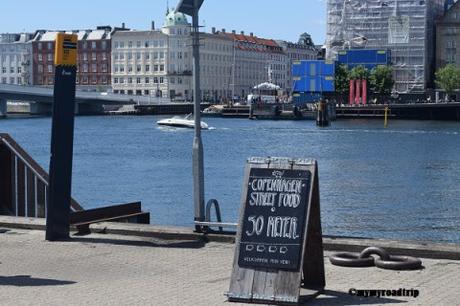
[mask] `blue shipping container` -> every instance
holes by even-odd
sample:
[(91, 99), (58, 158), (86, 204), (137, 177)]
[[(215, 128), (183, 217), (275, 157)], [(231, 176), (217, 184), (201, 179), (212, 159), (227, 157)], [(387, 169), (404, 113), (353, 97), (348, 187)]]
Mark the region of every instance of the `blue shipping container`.
[(303, 61), (297, 61), (293, 63), (292, 70), (292, 75), (295, 77), (305, 77), (310, 76), (308, 77), (325, 76), (330, 76), (335, 74), (335, 65), (334, 63), (318, 60), (305, 60)]
[(297, 106), (302, 106), (309, 103), (315, 103), (321, 99), (321, 95), (322, 94), (318, 93), (300, 92), (298, 93), (294, 93), (293, 96), (293, 103)]
[(334, 76), (321, 76), (311, 77), (307, 76), (305, 77), (294, 77), (294, 85), (293, 92), (331, 92), (335, 91)]
[(351, 68), (361, 65), (365, 66), (369, 69), (372, 69), (379, 65), (389, 65), (391, 62), (391, 52), (388, 50), (377, 50), (357, 49), (352, 50), (346, 50), (339, 52), (338, 57), (338, 64), (344, 64)]

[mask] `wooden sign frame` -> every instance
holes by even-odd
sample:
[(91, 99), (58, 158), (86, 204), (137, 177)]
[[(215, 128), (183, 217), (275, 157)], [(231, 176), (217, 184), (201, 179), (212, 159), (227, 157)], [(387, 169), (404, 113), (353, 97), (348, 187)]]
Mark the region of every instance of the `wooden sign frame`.
[[(320, 210), (319, 182), (317, 161), (309, 159), (272, 158), (260, 158), (254, 157), (249, 159), (246, 166), (243, 190), (241, 201), (240, 215), (230, 287), (229, 291), (226, 295), (231, 302), (238, 302), (284, 304), (288, 303), (297, 304), (306, 299), (315, 297), (325, 290), (325, 279)], [(259, 267), (243, 267), (239, 265), (239, 259), (242, 235), (244, 213), (247, 203), (249, 177), (252, 169), (258, 168), (281, 170), (305, 170), (310, 172), (310, 186), (306, 204), (306, 211), (303, 235), (303, 244), (299, 267), (296, 271)]]

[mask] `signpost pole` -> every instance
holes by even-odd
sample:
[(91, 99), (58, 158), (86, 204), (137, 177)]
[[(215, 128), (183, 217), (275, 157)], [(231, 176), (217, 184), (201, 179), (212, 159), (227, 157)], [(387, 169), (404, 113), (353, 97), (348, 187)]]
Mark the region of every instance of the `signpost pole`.
[(73, 149), (75, 99), (76, 69), (77, 47), (77, 35), (71, 35), (60, 33), (56, 37), (55, 52), (55, 71), (54, 94), (52, 121), (51, 154), (50, 160), (49, 183), (49, 194), (47, 206), (46, 231), (46, 240), (51, 241), (64, 240), (69, 238), (70, 227), (69, 223), (71, 196), (71, 188)]
[[(195, 221), (201, 222), (205, 220), (204, 207), (204, 177), (203, 154), (203, 147), (201, 135), (201, 100), (200, 77), (199, 36), (199, 9), (197, 5), (195, 5), (192, 18), (193, 30), (193, 42), (194, 74), (194, 108), (195, 130), (195, 134), (193, 142), (193, 179), (194, 193), (195, 215)], [(201, 226), (196, 226), (197, 231), (201, 230)]]
[[(181, 0), (178, 5), (176, 11), (186, 14), (192, 17), (193, 63), (194, 89), (193, 93), (194, 103), (194, 111), (195, 131), (192, 150), (193, 185), (195, 214), (195, 222), (205, 222), (204, 185), (203, 147), (201, 136), (201, 101), (200, 78), (200, 61), (199, 46), (200, 42), (199, 37), (199, 12), (204, 0)], [(202, 225), (196, 225), (195, 228), (198, 233), (203, 231)]]

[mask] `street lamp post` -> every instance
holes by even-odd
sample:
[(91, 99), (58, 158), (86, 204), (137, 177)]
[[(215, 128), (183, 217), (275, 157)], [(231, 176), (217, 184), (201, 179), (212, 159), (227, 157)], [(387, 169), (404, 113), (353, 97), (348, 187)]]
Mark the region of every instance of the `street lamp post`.
[[(195, 130), (192, 155), (193, 165), (192, 164), (193, 172), (194, 203), (195, 209), (195, 222), (205, 222), (204, 187), (204, 173), (203, 150), (203, 145), (201, 135), (201, 99), (200, 80), (199, 35), (199, 11), (204, 0), (181, 0), (177, 7), (176, 11), (192, 16), (193, 50), (193, 56), (194, 62), (193, 66), (194, 84), (194, 108)], [(197, 232), (202, 232), (203, 228), (199, 224), (195, 226)]]

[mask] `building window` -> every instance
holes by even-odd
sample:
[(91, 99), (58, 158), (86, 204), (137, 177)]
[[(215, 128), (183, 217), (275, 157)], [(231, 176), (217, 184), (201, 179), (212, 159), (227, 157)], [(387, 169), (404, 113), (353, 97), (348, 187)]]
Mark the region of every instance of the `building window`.
[(137, 84), (141, 84), (141, 78), (137, 77), (139, 78), (136, 78), (136, 82)]
[(83, 53), (83, 60), (86, 61), (88, 60), (88, 54), (87, 53)]
[(101, 44), (103, 50), (106, 50), (107, 48), (107, 41), (102, 41)]
[(52, 43), (50, 42), (47, 43), (47, 48), (48, 50), (52, 50)]
[(114, 46), (114, 48), (117, 48), (115, 49), (119, 48), (119, 42), (117, 41), (115, 41)]
[(17, 73), (22, 73), (22, 67), (17, 67)]
[(130, 65), (128, 67), (128, 72), (131, 73), (133, 72), (133, 67), (134, 66)]
[(158, 52), (154, 52), (154, 59), (158, 59), (159, 57), (159, 53)]
[(49, 53), (47, 56), (47, 60), (49, 61), (53, 61), (53, 54)]
[(92, 72), (95, 73), (97, 72), (97, 64), (92, 64)]
[(114, 78), (114, 82), (113, 80), (114, 84), (118, 84), (119, 80), (118, 78)]
[(10, 67), (10, 74), (16, 73), (15, 72), (15, 71), (14, 67)]
[(150, 65), (146, 65), (145, 67), (145, 71), (148, 72), (150, 71)]
[(134, 42), (130, 41), (128, 43), (128, 48), (132, 48), (133, 47), (133, 43)]
[(96, 76), (92, 76), (92, 84), (97, 84), (97, 77)]
[(151, 78), (147, 77), (145, 79), (145, 84), (149, 84), (150, 83), (150, 79)]
[(43, 61), (43, 55), (42, 54), (38, 54), (38, 60), (39, 62)]
[(141, 72), (141, 65), (137, 65), (136, 68), (136, 72), (139, 72), (137, 73)]
[(83, 42), (83, 49), (87, 49), (88, 48), (88, 44), (85, 40), (85, 42)]
[(162, 77), (159, 78), (159, 83), (162, 84), (164, 83), (164, 78)]
[(159, 71), (159, 65), (154, 65), (154, 70), (155, 72)]
[(144, 44), (145, 48), (147, 48), (149, 47), (149, 41), (145, 41), (145, 46)]
[(105, 61), (107, 60), (107, 53), (103, 52), (105, 53), (102, 53), (102, 60)]
[(136, 43), (136, 47), (139, 48), (141, 47), (141, 41), (137, 41)]
[(154, 81), (153, 79), (154, 84), (158, 84), (158, 77), (154, 77)]
[(130, 76), (128, 79), (128, 84), (132, 84), (133, 80)]
[(88, 64), (84, 64), (83, 67), (83, 72), (86, 73), (88, 72)]
[(105, 62), (103, 65), (102, 63), (102, 72), (106, 73), (107, 71), (108, 73), (108, 66)]
[(173, 77), (170, 78), (170, 83), (173, 84), (177, 83), (176, 82), (176, 79)]
[(53, 71), (53, 66), (52, 65), (48, 65), (48, 73), (52, 73)]
[[(38, 73), (43, 73), (43, 65), (38, 65)], [(7, 71), (4, 71), (4, 72), (5, 73)], [(4, 68), (5, 70), (6, 70), (6, 68)]]
[(132, 60), (132, 53), (128, 53), (128, 60)]
[(91, 46), (93, 50), (97, 48), (97, 43), (98, 42), (94, 41), (92, 43), (91, 41)]
[(120, 48), (124, 48), (125, 44), (124, 46), (124, 42), (120, 42)]
[(164, 70), (164, 64), (161, 64), (160, 67), (160, 72), (163, 72)]
[(97, 60), (97, 53), (92, 53), (92, 60), (95, 61)]
[(137, 60), (141, 60), (141, 53), (139, 52), (136, 53), (136, 58)]
[(41, 50), (43, 49), (43, 46), (41, 42), (39, 43), (38, 44), (38, 49)]
[(102, 78), (102, 84), (107, 84), (107, 79), (108, 81), (107, 76), (102, 76), (101, 80)]
[(145, 55), (145, 59), (148, 60), (150, 60), (150, 53), (146, 53)]

